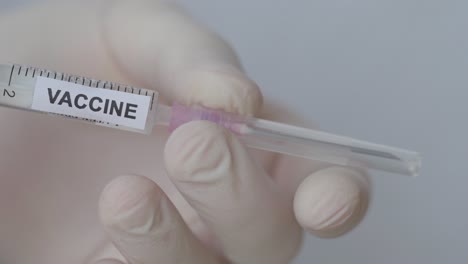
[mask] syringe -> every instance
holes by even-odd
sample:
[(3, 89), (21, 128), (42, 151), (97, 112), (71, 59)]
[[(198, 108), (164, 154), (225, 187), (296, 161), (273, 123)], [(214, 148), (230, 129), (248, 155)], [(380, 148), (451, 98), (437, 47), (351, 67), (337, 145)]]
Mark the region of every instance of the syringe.
[(416, 152), (372, 143), (332, 134), (251, 117), (246, 117), (199, 106), (186, 106), (175, 103), (171, 106), (158, 103), (158, 92), (107, 81), (103, 81), (34, 67), (14, 64), (0, 64), (0, 106), (64, 116), (99, 125), (147, 134), (151, 133), (154, 126), (159, 125), (169, 126), (170, 131), (185, 123), (194, 120), (208, 120), (228, 128), (249, 147), (316, 160), (338, 165), (366, 168), (413, 176), (418, 175), (421, 165), (421, 156)]

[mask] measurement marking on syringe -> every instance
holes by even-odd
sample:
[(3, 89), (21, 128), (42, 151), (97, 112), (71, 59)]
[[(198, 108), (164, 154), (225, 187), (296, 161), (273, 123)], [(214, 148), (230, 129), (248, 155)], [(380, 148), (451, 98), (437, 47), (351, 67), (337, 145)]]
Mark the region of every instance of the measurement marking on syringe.
[(14, 69), (15, 65), (13, 65), (11, 71), (9, 81), (8, 86), (11, 86), (11, 82)]
[(18, 75), (20, 75), (22, 66), (20, 66), (18, 71)]

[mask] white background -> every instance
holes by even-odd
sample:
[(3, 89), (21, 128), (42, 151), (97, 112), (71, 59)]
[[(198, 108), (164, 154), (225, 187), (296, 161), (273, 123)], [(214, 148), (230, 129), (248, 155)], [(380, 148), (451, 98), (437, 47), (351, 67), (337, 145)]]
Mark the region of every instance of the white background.
[[(365, 221), (353, 232), (339, 239), (327, 240), (308, 237), (301, 254), (294, 263), (465, 263), (468, 259), (467, 167), (468, 101), (468, 1), (404, 0), (331, 0), (273, 1), (263, 0), (249, 1), (183, 0), (184, 5), (197, 17), (219, 32), (235, 46), (252, 78), (258, 82), (267, 97), (280, 99), (291, 108), (303, 113), (320, 124), (322, 129), (366, 140), (418, 150), (424, 155), (422, 175), (417, 178), (407, 178), (380, 173), (373, 173), (374, 187), (373, 202)], [(26, 1), (0, 0), (0, 8)]]

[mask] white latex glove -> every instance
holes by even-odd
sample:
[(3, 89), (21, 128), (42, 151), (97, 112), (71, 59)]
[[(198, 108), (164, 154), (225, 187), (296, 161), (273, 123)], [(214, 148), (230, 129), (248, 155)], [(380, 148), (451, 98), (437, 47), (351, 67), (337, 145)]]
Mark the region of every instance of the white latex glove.
[[(0, 255), (5, 263), (118, 263), (122, 262), (148, 264), (159, 263), (287, 263), (296, 255), (300, 246), (303, 229), (322, 237), (336, 237), (352, 229), (362, 218), (368, 206), (369, 184), (363, 172), (247, 149), (228, 131), (212, 123), (196, 121), (183, 125), (169, 136), (164, 127), (156, 129), (150, 137), (43, 115), (1, 108), (0, 169)], [(156, 1), (99, 1), (43, 4), (4, 13), (0, 18), (0, 61), (26, 64), (159, 90), (167, 104), (174, 100), (185, 104), (198, 103), (209, 107), (291, 123), (297, 119), (266, 100), (264, 106), (259, 88), (244, 72), (234, 52), (221, 38), (198, 23), (172, 4), (162, 4)]]

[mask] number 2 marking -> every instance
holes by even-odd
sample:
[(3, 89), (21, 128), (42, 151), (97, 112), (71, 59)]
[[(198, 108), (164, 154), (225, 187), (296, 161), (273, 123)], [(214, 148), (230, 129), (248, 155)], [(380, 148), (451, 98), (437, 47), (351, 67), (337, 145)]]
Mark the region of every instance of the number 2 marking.
[(9, 91), (6, 89), (4, 89), (3, 96), (8, 96), (12, 98), (15, 97), (16, 94), (15, 91)]

